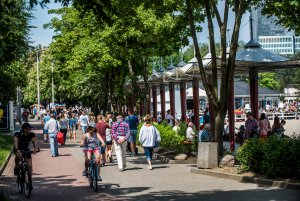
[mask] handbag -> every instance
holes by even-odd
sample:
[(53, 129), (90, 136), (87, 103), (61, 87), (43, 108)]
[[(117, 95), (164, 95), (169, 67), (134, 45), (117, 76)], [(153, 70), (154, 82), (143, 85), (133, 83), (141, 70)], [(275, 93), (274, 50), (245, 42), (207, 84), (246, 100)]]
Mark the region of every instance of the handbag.
[(63, 144), (64, 142), (64, 134), (62, 132), (58, 132), (57, 135), (57, 139), (58, 143)]
[(158, 147), (159, 145), (159, 141), (157, 139), (156, 128), (153, 126), (154, 129), (155, 141), (154, 147)]

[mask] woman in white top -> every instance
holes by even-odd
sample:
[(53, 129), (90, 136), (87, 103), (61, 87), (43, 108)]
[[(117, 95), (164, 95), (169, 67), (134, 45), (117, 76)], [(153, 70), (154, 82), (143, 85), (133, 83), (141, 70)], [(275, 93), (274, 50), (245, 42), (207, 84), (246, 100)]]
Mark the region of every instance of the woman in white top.
[(151, 162), (153, 154), (153, 148), (158, 145), (156, 144), (161, 141), (160, 134), (156, 127), (155, 128), (152, 124), (152, 119), (150, 115), (146, 115), (145, 119), (144, 117), (145, 123), (140, 130), (139, 136), (139, 140), (143, 147), (145, 152), (147, 163), (148, 161), (148, 169), (151, 170), (153, 169), (152, 166)]

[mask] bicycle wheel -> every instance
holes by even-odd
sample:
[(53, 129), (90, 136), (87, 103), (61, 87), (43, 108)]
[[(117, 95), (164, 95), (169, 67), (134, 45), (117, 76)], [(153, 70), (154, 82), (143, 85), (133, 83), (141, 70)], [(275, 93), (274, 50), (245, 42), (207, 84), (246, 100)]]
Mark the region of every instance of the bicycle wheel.
[(87, 172), (90, 189), (91, 188), (93, 187), (93, 179), (92, 170), (92, 166), (91, 164), (88, 168), (88, 172)]
[(17, 185), (19, 193), (22, 194), (23, 192), (24, 177), (23, 175), (22, 177), (22, 172), (20, 171), (17, 177)]
[(32, 181), (31, 180), (30, 173), (28, 169), (29, 168), (26, 168), (24, 176), (25, 176), (24, 179), (24, 193), (26, 198), (29, 198), (31, 194)]
[(93, 184), (94, 192), (97, 192), (97, 189), (98, 185), (97, 187), (98, 175), (97, 166), (94, 162), (93, 167)]

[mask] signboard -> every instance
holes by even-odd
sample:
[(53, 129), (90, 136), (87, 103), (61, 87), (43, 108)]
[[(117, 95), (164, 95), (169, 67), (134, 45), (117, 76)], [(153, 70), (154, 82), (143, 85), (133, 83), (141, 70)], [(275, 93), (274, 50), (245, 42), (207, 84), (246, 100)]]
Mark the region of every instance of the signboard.
[(8, 105), (0, 105), (0, 130), (8, 130), (9, 128), (9, 112)]

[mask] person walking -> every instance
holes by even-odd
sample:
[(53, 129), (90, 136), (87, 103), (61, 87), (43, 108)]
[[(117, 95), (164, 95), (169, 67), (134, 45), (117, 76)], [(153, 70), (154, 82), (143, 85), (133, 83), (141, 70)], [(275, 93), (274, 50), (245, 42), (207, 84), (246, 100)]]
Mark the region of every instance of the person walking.
[(105, 151), (106, 149), (106, 129), (111, 127), (106, 123), (104, 118), (103, 115), (98, 115), (97, 117), (98, 123), (97, 121), (96, 127), (97, 135), (100, 135), (103, 140), (103, 144), (101, 143), (100, 149), (101, 159), (102, 161), (101, 166), (104, 166), (106, 161)]
[(73, 113), (72, 112), (71, 117), (68, 121), (68, 128), (70, 136), (69, 141), (70, 143), (72, 138), (73, 138), (73, 139), (76, 144), (76, 132), (77, 128), (76, 130), (77, 124), (77, 118), (75, 117), (75, 113)]
[(246, 120), (245, 124), (245, 128), (244, 139), (253, 138), (253, 137), (257, 137), (258, 131), (257, 133), (258, 129), (258, 124), (257, 120), (252, 117), (252, 113), (251, 112), (247, 112), (246, 115), (247, 120)]
[(105, 131), (106, 133), (106, 152), (105, 150), (106, 161), (110, 162), (111, 163), (113, 162), (112, 153), (112, 140), (111, 131), (111, 127), (109, 123), (109, 119), (107, 118), (106, 117), (105, 122), (109, 125), (108, 129), (107, 127)]
[(125, 119), (125, 122), (128, 123), (130, 130), (129, 140), (128, 140), (130, 144), (131, 154), (137, 156), (138, 154), (137, 147), (136, 147), (137, 129), (139, 122), (138, 118), (135, 114), (134, 116), (132, 109), (129, 109), (128, 111), (128, 115)]
[(82, 130), (82, 134), (85, 134), (86, 133), (86, 129), (89, 123), (89, 117), (87, 116), (85, 111), (82, 111), (82, 113), (79, 118), (79, 122), (78, 120), (80, 127), (79, 125), (79, 130)]
[(58, 131), (59, 131), (61, 126), (60, 125), (58, 121), (54, 119), (54, 113), (50, 114), (50, 120), (45, 123), (44, 129), (48, 131), (49, 138), (50, 140), (51, 156), (54, 157), (58, 156), (59, 155), (58, 150), (57, 135)]
[(113, 123), (112, 129), (111, 131), (113, 140), (114, 140), (115, 151), (117, 159), (119, 171), (123, 171), (126, 167), (126, 149), (127, 143), (126, 143), (129, 137), (130, 131), (129, 125), (124, 121), (123, 122), (123, 117), (120, 115), (117, 116), (117, 121)]
[(282, 125), (278, 116), (275, 116), (273, 125), (272, 126), (272, 134), (279, 138), (282, 138), (283, 136), (284, 129)]
[[(46, 122), (48, 122), (50, 119), (49, 113), (47, 110), (46, 113), (45, 113), (42, 121), (42, 125), (45, 126)], [(44, 129), (43, 128), (44, 142), (44, 143), (49, 142), (48, 131)]]
[(158, 142), (162, 141), (161, 140), (160, 134), (156, 127), (152, 125), (152, 119), (150, 115), (146, 115), (144, 119), (145, 120), (145, 124), (141, 127), (139, 135), (139, 140), (142, 145), (143, 146), (146, 157), (146, 158), (148, 165), (148, 169), (151, 170), (153, 169), (151, 161), (152, 161), (153, 151), (154, 147), (157, 146)]
[(60, 119), (59, 121), (61, 126), (60, 131), (61, 132), (62, 132), (64, 137), (64, 141), (62, 145), (64, 145), (66, 140), (67, 130), (67, 126), (68, 122), (67, 119), (66, 119), (64, 114), (62, 114)]
[(271, 129), (270, 123), (265, 114), (266, 113), (261, 113), (259, 121), (259, 135), (261, 139), (267, 139), (268, 135), (268, 132), (272, 130)]

